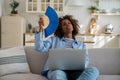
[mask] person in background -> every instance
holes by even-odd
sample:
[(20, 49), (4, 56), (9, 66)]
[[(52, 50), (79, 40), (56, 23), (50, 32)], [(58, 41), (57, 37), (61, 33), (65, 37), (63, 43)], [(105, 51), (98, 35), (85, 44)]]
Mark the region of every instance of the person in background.
[(48, 39), (44, 41), (43, 42), (42, 34), (43, 28), (43, 24), (40, 24), (39, 27), (39, 32), (35, 33), (35, 48), (37, 51), (44, 52), (48, 52), (49, 49), (56, 48), (72, 48), (77, 49), (75, 48), (80, 49), (86, 49), (86, 56), (85, 67), (87, 67), (83, 70), (49, 70), (48, 62), (47, 61), (43, 71), (42, 70), (41, 75), (45, 76), (48, 80), (97, 80), (98, 76), (99, 76), (99, 72), (97, 68), (95, 67), (88, 67), (89, 62), (88, 51), (85, 44), (81, 42), (76, 40), (75, 36), (77, 35), (79, 30), (78, 27), (79, 27), (78, 22), (72, 15), (66, 15), (60, 18), (59, 19), (59, 24), (57, 29), (54, 34), (54, 36), (53, 36)]

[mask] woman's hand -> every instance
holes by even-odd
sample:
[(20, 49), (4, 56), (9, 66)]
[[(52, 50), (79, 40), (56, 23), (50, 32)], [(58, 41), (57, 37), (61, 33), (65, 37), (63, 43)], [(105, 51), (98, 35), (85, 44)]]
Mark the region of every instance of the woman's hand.
[(42, 32), (44, 28), (45, 24), (44, 18), (40, 18), (38, 23), (39, 25), (39, 32)]

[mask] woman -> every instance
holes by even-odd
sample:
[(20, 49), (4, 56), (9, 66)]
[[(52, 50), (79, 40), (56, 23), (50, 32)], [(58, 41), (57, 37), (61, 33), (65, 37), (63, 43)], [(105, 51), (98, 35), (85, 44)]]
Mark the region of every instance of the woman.
[(43, 29), (41, 24), (40, 27), (39, 33), (36, 33), (35, 38), (35, 49), (42, 52), (48, 52), (49, 49), (54, 48), (71, 48), (86, 49), (86, 61), (85, 66), (86, 66), (85, 70), (63, 70), (65, 71), (61, 70), (49, 70), (47, 63), (47, 61), (44, 69), (45, 70), (41, 73), (44, 77), (45, 76), (50, 80), (96, 80), (99, 74), (99, 70), (98, 72), (97, 68), (93, 67), (91, 68), (87, 68), (88, 62), (89, 64), (88, 53), (86, 47), (87, 46), (83, 43), (76, 40), (75, 37), (78, 33), (78, 25), (79, 27), (78, 22), (75, 18), (74, 20), (74, 17), (70, 15), (67, 15), (61, 18), (59, 18), (59, 24), (57, 29), (56, 32), (55, 32), (53, 37), (51, 37), (45, 41), (43, 41), (42, 37), (42, 33)]

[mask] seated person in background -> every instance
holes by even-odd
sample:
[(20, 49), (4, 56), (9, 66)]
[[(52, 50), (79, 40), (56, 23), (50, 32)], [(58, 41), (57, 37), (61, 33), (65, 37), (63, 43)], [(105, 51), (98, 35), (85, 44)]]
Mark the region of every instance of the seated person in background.
[(88, 56), (88, 52), (85, 44), (76, 40), (75, 37), (78, 33), (79, 29), (77, 28), (79, 27), (78, 22), (72, 15), (66, 15), (60, 18), (59, 19), (59, 24), (57, 29), (53, 36), (48, 39), (44, 41), (43, 42), (42, 34), (43, 28), (41, 23), (39, 26), (39, 32), (35, 34), (35, 48), (37, 51), (44, 52), (48, 52), (49, 49), (54, 48), (72, 48), (77, 49), (75, 48), (82, 49), (86, 49), (86, 62), (85, 64), (86, 68), (83, 70), (49, 70), (49, 66), (48, 66), (46, 61), (46, 64), (43, 71), (42, 71), (41, 75), (45, 76), (48, 80), (97, 80), (98, 76), (99, 76), (99, 72), (97, 68), (93, 67), (89, 67), (88, 69), (87, 65), (88, 67), (89, 60)]

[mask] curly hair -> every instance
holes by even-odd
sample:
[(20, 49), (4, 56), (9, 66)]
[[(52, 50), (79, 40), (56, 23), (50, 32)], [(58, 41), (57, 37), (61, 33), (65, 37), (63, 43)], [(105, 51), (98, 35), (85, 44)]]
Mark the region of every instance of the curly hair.
[(73, 27), (73, 29), (72, 36), (74, 40), (75, 38), (75, 37), (79, 32), (79, 28), (78, 30), (79, 25), (78, 24), (78, 20), (77, 20), (71, 15), (66, 15), (64, 16), (59, 18), (59, 22), (58, 27), (54, 34), (56, 36), (60, 38), (62, 38), (64, 35), (62, 28), (62, 21), (66, 19), (70, 21)]

